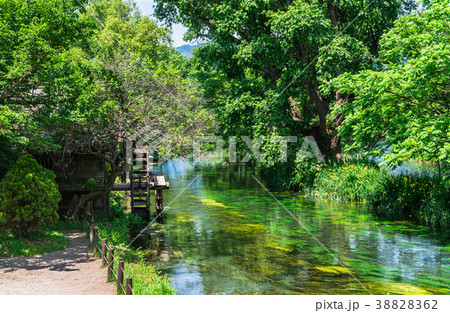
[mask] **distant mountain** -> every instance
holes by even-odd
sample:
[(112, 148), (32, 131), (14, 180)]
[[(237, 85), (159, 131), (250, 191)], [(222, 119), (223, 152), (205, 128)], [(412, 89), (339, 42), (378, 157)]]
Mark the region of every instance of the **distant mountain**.
[(174, 48), (178, 51), (183, 55), (188, 58), (191, 58), (193, 53), (193, 50), (198, 47), (202, 45), (200, 44), (187, 44)]

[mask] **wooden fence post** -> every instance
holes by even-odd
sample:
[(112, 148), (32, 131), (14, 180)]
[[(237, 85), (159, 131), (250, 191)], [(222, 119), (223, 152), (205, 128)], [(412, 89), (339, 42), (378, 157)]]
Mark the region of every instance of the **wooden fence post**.
[(93, 241), (93, 236), (94, 222), (94, 218), (91, 212), (90, 226), (89, 231), (90, 243), (94, 242)]
[(126, 295), (132, 295), (132, 278), (126, 278)]
[(87, 220), (88, 216), (87, 213), (88, 215), (87, 209), (87, 205), (84, 206), (83, 217), (83, 230), (85, 231), (87, 227)]
[(107, 261), (106, 259), (107, 243), (107, 239), (105, 238), (103, 239), (102, 240), (102, 266), (105, 266)]
[(98, 228), (94, 227), (93, 230), (93, 241), (94, 249), (94, 253), (98, 252)]
[(108, 265), (107, 276), (107, 280), (110, 280), (113, 275), (113, 271), (114, 255), (114, 249), (109, 249)]
[(123, 283), (124, 269), (124, 261), (119, 261), (118, 266), (117, 284), (117, 292), (118, 294), (123, 287)]
[(154, 177), (155, 195), (155, 205), (157, 221), (162, 223), (163, 218), (162, 213), (164, 209), (163, 204), (163, 190), (162, 190), (166, 184), (164, 176), (156, 176)]

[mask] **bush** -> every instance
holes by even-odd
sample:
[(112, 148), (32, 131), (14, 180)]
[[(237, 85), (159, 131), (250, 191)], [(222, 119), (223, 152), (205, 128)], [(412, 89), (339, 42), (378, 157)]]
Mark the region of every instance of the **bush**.
[(106, 232), (105, 236), (111, 238), (113, 244), (117, 244), (121, 242), (126, 242), (131, 237), (139, 233), (147, 224), (144, 219), (137, 215), (126, 213), (124, 208), (121, 203), (122, 201), (126, 199), (126, 192), (113, 192), (110, 199), (111, 215), (107, 217), (101, 218), (96, 223)]
[(54, 222), (58, 219), (57, 209), (61, 196), (58, 191), (58, 187), (55, 181), (55, 174), (39, 165), (31, 155), (26, 155), (19, 158), (17, 162), (5, 176), (0, 183), (0, 205), (1, 219), (7, 229), (16, 234), (27, 236), (33, 233), (36, 229), (42, 225)]
[(430, 194), (427, 198), (422, 204), (420, 208), (419, 215), (423, 221), (424, 221), (428, 224), (439, 226), (443, 228), (450, 228), (450, 185), (448, 184), (441, 183), (439, 188), (433, 189)]

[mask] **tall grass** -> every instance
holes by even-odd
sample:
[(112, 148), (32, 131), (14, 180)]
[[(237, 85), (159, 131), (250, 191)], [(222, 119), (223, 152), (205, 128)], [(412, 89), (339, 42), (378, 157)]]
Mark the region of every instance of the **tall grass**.
[(306, 194), (319, 198), (333, 199), (338, 200), (361, 201), (368, 200), (375, 189), (388, 174), (386, 169), (378, 166), (378, 165), (368, 161), (352, 161), (346, 162), (335, 160), (321, 163), (313, 162), (304, 162), (297, 167), (296, 174), (292, 184)]
[(405, 173), (397, 176), (391, 176), (383, 181), (375, 190), (369, 202), (369, 206), (378, 214), (393, 219), (413, 219), (425, 224), (438, 226), (446, 228), (450, 225), (450, 201), (449, 186), (439, 178), (435, 176), (420, 174)]
[(330, 199), (342, 200), (359, 201), (368, 200), (382, 180), (386, 177), (387, 171), (381, 168), (372, 166), (362, 163), (334, 163), (316, 174), (317, 175), (313, 185), (308, 191), (320, 197), (324, 197)]
[(304, 161), (297, 164), (295, 176), (291, 186), (317, 198), (357, 201), (367, 201), (370, 207), (376, 214), (391, 219), (412, 219), (424, 224), (446, 228), (450, 227), (450, 181), (441, 179), (433, 175), (405, 173), (398, 175), (391, 175), (385, 167), (366, 161), (358, 161), (342, 162), (330, 161), (321, 163)]

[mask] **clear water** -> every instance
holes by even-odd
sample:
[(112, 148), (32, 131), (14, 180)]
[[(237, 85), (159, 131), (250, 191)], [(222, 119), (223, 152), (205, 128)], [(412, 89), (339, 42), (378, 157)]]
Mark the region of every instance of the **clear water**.
[[(242, 167), (192, 165), (184, 161), (178, 160), (169, 162), (156, 170), (170, 181), (170, 190), (164, 192), (165, 202), (164, 223), (151, 226), (150, 239), (141, 245), (149, 262), (156, 265), (166, 275), (181, 294), (369, 294), (450, 294), (450, 247), (448, 234), (433, 233), (429, 228), (405, 221), (391, 222), (378, 219), (369, 212), (363, 204), (309, 200), (289, 193), (274, 193), (280, 204)], [(288, 209), (296, 219), (289, 214)]]

